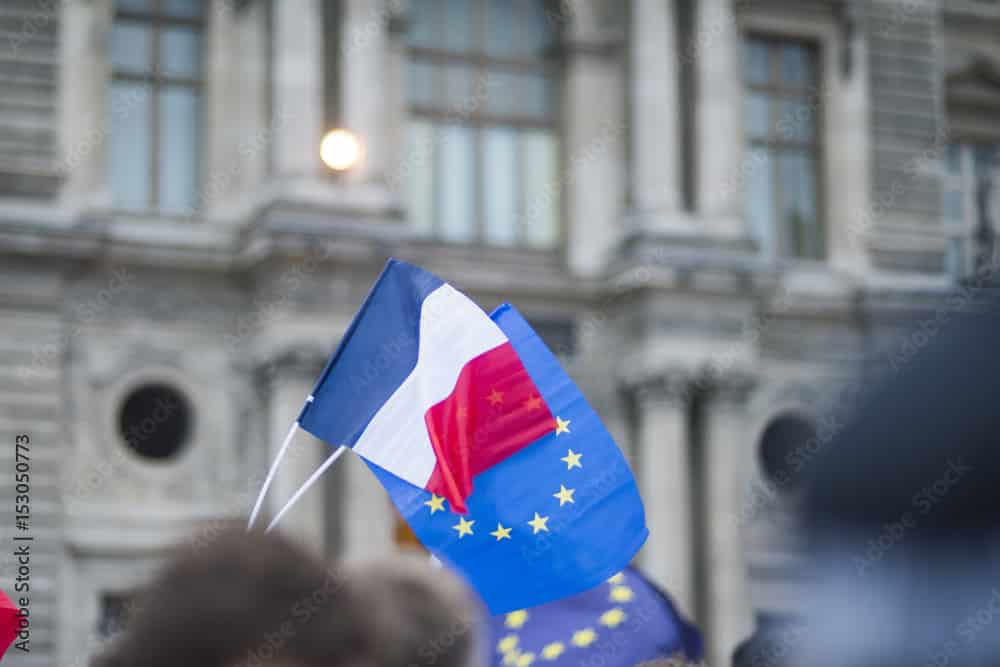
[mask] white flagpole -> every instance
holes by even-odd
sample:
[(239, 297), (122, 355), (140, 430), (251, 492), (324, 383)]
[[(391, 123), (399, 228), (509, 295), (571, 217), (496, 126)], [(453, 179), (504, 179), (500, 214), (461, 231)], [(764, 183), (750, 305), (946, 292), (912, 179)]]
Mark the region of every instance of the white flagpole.
[(292, 506), (308, 489), (348, 448), (342, 445), (337, 448), (319, 468), (306, 480), (300, 488), (286, 503), (272, 520), (268, 526), (265, 532), (270, 532)]
[(272, 482), (278, 467), (288, 448), (299, 425), (296, 420), (291, 426), (285, 439), (271, 465), (252, 510), (248, 523), (247, 530), (252, 529), (260, 510), (265, 496), (269, 487)]

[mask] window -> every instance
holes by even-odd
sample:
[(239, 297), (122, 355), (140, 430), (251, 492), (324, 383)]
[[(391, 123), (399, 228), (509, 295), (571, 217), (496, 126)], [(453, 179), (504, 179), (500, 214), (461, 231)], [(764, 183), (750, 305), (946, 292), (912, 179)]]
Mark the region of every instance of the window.
[(189, 438), (193, 417), (189, 402), (181, 392), (169, 385), (155, 383), (141, 386), (129, 393), (123, 402), (118, 415), (119, 433), (128, 448), (144, 460), (165, 462), (175, 458), (185, 447)]
[(198, 0), (117, 0), (115, 18), (111, 34), (110, 55), (113, 72), (108, 109), (110, 185), (116, 208), (127, 210), (156, 210), (172, 214), (188, 213), (195, 207), (199, 179), (198, 158), (201, 106), (202, 1)]
[(559, 357), (572, 357), (576, 351), (575, 330), (574, 321), (567, 319), (559, 319), (549, 318), (543, 319), (531, 318), (530, 324), (535, 331), (550, 350)]
[(805, 42), (752, 36), (746, 39), (744, 48), (745, 126), (749, 163), (745, 214), (766, 255), (820, 260), (825, 254), (825, 240), (821, 220), (819, 196), (819, 169), (820, 151), (818, 111), (818, 60), (815, 47)]
[(971, 242), (980, 223), (979, 191), (984, 180), (989, 180), (992, 185), (992, 224), (996, 227), (1000, 213), (997, 209), (997, 194), (1000, 190), (1000, 142), (977, 142), (960, 141), (949, 144), (944, 177), (944, 199), (943, 208), (946, 225), (954, 232), (948, 260), (950, 273), (958, 277), (969, 275), (973, 268), (973, 247)]
[(557, 242), (559, 213), (558, 154), (555, 126), (555, 73), (548, 57), (554, 38), (542, 0), (417, 0), (411, 3), (409, 82), (408, 212), (416, 230), (452, 242), (481, 242), (494, 245), (548, 247)]
[(817, 434), (813, 425), (801, 417), (793, 415), (781, 415), (768, 424), (760, 442), (758, 451), (759, 461), (766, 481), (774, 490), (785, 493), (795, 492), (801, 488), (803, 467), (801, 463), (805, 452), (814, 452), (818, 446)]
[(100, 596), (100, 609), (97, 630), (98, 637), (103, 640), (109, 640), (123, 630), (134, 610), (136, 602), (135, 595), (128, 593), (105, 593)]

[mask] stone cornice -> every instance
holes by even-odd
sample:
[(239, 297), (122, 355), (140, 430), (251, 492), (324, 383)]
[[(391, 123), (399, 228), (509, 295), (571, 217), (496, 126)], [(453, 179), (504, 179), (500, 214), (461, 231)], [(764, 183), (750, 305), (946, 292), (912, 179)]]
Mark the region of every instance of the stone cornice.
[(626, 392), (631, 394), (639, 401), (650, 400), (669, 401), (687, 401), (693, 394), (695, 390), (696, 375), (689, 369), (681, 368), (674, 368), (657, 373), (652, 373), (638, 377), (624, 378), (623, 383)]
[(301, 342), (281, 347), (260, 361), (256, 369), (272, 381), (283, 375), (292, 375), (316, 377), (321, 373), (329, 357), (330, 349), (316, 343)]
[(712, 400), (724, 402), (741, 404), (746, 402), (758, 383), (757, 375), (747, 368), (721, 368), (713, 364), (706, 364), (699, 372), (697, 383), (697, 387)]
[(697, 367), (670, 366), (659, 369), (648, 369), (642, 374), (621, 378), (623, 389), (640, 400), (652, 398), (663, 400), (687, 400), (695, 395), (706, 396), (714, 400), (737, 403), (744, 403), (757, 385), (758, 381), (756, 374), (747, 367), (720, 368), (716, 365), (707, 363)]
[(614, 58), (621, 54), (625, 42), (623, 35), (617, 34), (603, 35), (597, 38), (591, 37), (579, 37), (569, 36), (562, 39), (558, 44), (556, 54), (561, 58), (565, 59), (580, 56), (603, 58)]

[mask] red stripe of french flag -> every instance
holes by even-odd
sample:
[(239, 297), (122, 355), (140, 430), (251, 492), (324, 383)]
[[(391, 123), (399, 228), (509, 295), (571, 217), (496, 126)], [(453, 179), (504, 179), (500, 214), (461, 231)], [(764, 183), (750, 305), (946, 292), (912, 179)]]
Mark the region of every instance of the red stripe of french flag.
[(472, 478), (555, 429), (554, 418), (511, 344), (507, 342), (470, 361), (462, 370), (451, 394), (426, 412), (425, 419), (437, 462), (426, 488), (434, 493), (446, 497), (454, 511), (466, 513), (464, 501), (472, 492)]

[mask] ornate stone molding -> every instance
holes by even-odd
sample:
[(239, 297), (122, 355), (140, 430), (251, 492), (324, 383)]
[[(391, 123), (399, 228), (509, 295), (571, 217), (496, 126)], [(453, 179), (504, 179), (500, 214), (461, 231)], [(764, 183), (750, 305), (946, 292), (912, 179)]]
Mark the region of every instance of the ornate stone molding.
[(691, 369), (683, 368), (672, 368), (667, 370), (646, 375), (625, 378), (623, 382), (624, 390), (638, 400), (687, 401), (696, 391), (696, 376)]
[(329, 350), (319, 344), (311, 343), (300, 343), (281, 348), (260, 362), (257, 366), (257, 371), (264, 379), (273, 381), (281, 376), (307, 376), (318, 377), (324, 368), (329, 355)]
[(698, 373), (696, 387), (713, 401), (740, 404), (745, 404), (758, 383), (758, 377), (749, 369), (741, 367), (723, 369), (713, 364), (706, 364)]
[(686, 400), (695, 395), (707, 396), (714, 400), (744, 404), (758, 384), (757, 374), (751, 369), (742, 365), (722, 369), (716, 364), (706, 363), (698, 367), (671, 367), (657, 370), (649, 369), (647, 373), (639, 372), (632, 375), (623, 377), (621, 381), (622, 389), (639, 399), (645, 398), (676, 399)]

